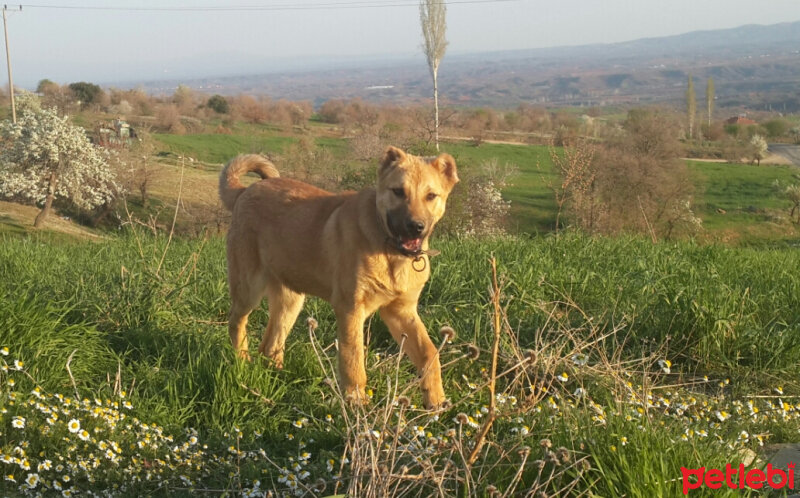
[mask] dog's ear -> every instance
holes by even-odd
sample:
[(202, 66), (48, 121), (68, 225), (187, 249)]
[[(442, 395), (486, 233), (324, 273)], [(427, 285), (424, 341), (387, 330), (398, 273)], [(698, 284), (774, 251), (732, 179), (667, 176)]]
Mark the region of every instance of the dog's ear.
[(431, 162), (431, 163), (448, 182), (451, 189), (456, 183), (460, 182), (457, 174), (456, 163), (454, 159), (450, 154), (442, 153)]
[(382, 171), (397, 163), (403, 162), (406, 157), (406, 153), (400, 149), (393, 146), (389, 146), (385, 152), (381, 161), (379, 171)]

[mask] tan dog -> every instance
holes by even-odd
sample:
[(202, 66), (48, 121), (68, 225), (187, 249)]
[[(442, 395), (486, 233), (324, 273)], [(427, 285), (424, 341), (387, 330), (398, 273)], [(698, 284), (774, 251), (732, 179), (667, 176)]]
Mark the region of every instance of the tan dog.
[[(281, 178), (273, 165), (260, 155), (242, 155), (232, 160), (223, 170), (220, 177), (220, 196), (224, 205), (234, 213), (227, 241), (229, 283), (232, 304), (229, 319), (229, 331), (233, 346), (242, 357), (249, 357), (246, 330), (248, 316), (266, 295), (269, 307), (269, 320), (258, 351), (282, 367), (286, 337), (301, 311), (305, 293), (320, 297), (331, 303), (337, 318), (339, 349), (339, 375), (342, 388), (348, 397), (363, 398), (366, 381), (363, 326), (366, 318), (377, 310), (391, 333), (417, 368), (420, 377), (424, 403), (428, 407), (438, 407), (445, 401), (438, 353), (417, 313), (418, 298), (429, 276), (428, 239), (436, 223), (444, 214), (447, 197), (458, 180), (455, 161), (449, 154), (443, 154), (433, 159), (422, 159), (390, 146), (379, 165), (377, 186), (357, 192), (333, 194), (297, 180)], [(248, 172), (256, 172), (263, 180), (245, 188), (238, 178)]]

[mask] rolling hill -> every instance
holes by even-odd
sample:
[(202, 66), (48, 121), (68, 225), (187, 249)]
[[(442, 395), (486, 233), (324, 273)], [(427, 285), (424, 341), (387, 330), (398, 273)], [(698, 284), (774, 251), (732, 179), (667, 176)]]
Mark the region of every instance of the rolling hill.
[[(511, 108), (523, 103), (551, 106), (597, 106), (621, 104), (675, 103), (682, 101), (688, 75), (694, 75), (701, 89), (706, 78), (714, 77), (718, 107), (742, 107), (793, 112), (800, 110), (796, 89), (800, 79), (800, 21), (768, 26), (748, 25), (731, 29), (693, 32), (669, 37), (651, 38), (619, 43), (534, 49), (444, 56), (440, 76), (442, 97), (447, 105), (488, 106)], [(333, 98), (362, 98), (366, 100), (397, 103), (417, 102), (428, 98), (432, 88), (427, 68), (421, 57), (414, 59), (330, 59), (323, 65), (319, 61), (280, 72), (205, 78), (187, 81), (134, 82), (155, 93), (170, 93), (180, 82), (204, 91), (227, 94), (250, 93), (295, 100), (310, 100), (317, 104)], [(248, 67), (273, 67), (269, 60), (253, 61)]]

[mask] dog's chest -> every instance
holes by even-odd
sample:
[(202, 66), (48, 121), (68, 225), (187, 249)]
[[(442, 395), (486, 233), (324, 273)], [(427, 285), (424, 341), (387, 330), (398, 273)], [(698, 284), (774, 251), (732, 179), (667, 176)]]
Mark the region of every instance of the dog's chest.
[(410, 260), (393, 258), (380, 261), (371, 261), (362, 276), (360, 288), (365, 298), (375, 301), (375, 306), (379, 307), (409, 293), (417, 294), (427, 280), (429, 272), (426, 266), (421, 272), (413, 270)]

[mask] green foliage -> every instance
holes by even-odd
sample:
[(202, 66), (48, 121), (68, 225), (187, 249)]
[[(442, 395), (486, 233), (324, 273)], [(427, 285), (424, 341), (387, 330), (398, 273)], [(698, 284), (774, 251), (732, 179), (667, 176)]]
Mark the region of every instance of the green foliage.
[(48, 79), (41, 79), (37, 85), (36, 92), (40, 94), (45, 94), (49, 93), (58, 88), (58, 85), (52, 81)]
[(730, 136), (734, 137), (738, 137), (741, 131), (741, 129), (740, 125), (736, 124), (726, 124), (724, 127), (725, 132)]
[(98, 101), (103, 92), (103, 90), (96, 84), (84, 82), (69, 83), (69, 87), (78, 101), (80, 101), (83, 107), (87, 106)]
[(715, 97), (715, 90), (714, 81), (712, 77), (707, 78), (706, 95), (707, 119), (706, 126), (711, 129), (712, 122), (714, 105)]
[(220, 114), (226, 114), (229, 112), (230, 108), (228, 101), (223, 96), (219, 95), (214, 95), (207, 100), (207, 106), (216, 112)]
[(778, 118), (767, 121), (763, 125), (769, 138), (778, 138), (786, 135), (790, 128), (790, 123), (786, 120), (782, 118)]

